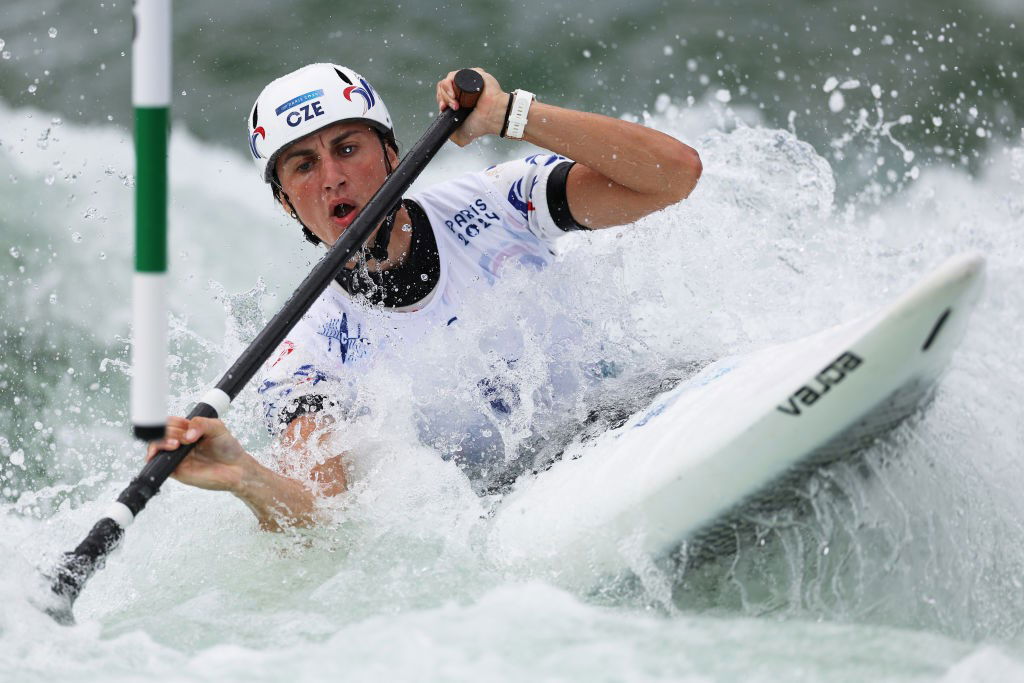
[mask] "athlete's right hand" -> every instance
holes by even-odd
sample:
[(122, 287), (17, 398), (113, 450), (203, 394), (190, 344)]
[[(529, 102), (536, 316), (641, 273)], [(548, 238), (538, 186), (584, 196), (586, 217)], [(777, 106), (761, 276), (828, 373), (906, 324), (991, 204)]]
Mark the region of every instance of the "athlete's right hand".
[(197, 417), (190, 420), (180, 417), (169, 417), (164, 439), (150, 443), (147, 453), (147, 461), (151, 459), (160, 451), (170, 451), (178, 448), (180, 444), (197, 444), (172, 473), (173, 478), (185, 484), (211, 490), (224, 490), (238, 493), (246, 480), (257, 464), (219, 419)]

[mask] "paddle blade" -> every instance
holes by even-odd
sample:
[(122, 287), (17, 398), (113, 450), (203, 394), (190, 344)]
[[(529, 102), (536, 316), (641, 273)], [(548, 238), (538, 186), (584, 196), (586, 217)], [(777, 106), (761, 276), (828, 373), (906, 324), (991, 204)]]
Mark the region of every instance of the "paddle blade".
[(49, 591), (44, 590), (33, 600), (34, 604), (61, 625), (71, 625), (75, 623), (72, 610), (75, 601), (88, 580), (93, 574), (104, 566), (106, 558), (119, 544), (124, 532), (121, 526), (113, 520), (105, 517), (99, 520), (93, 527), (86, 538), (74, 551), (63, 554), (61, 561), (46, 577)]

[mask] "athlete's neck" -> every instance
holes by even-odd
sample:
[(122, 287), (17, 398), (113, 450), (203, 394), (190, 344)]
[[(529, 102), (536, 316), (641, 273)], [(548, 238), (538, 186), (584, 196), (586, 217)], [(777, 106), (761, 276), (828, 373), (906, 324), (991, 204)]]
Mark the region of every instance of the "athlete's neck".
[[(388, 258), (382, 262), (370, 257), (366, 261), (366, 267), (370, 272), (379, 273), (402, 265), (409, 254), (412, 241), (411, 218), (404, 204), (395, 215), (387, 248)], [(375, 243), (379, 231), (386, 228), (387, 221), (383, 221), (364, 243), (369, 246)], [(351, 269), (356, 266), (357, 259), (352, 259), (345, 267)]]
[[(432, 227), (423, 209), (413, 201), (406, 200), (401, 211), (396, 218), (392, 240), (388, 245), (389, 257), (376, 268), (372, 266), (376, 261), (359, 262), (354, 269), (348, 268), (340, 273), (335, 280), (350, 294), (365, 297), (369, 302), (391, 308), (402, 308), (416, 305), (427, 297), (440, 280), (440, 256)], [(393, 250), (401, 250), (397, 255)]]

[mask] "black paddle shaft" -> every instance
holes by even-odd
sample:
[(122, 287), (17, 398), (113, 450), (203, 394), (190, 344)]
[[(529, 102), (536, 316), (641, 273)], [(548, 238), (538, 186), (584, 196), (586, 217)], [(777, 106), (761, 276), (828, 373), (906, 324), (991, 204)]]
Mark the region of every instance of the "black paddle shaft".
[[(312, 270), (281, 309), (251, 343), (215, 386), (233, 400), (340, 271), (353, 257), (446, 141), (471, 113), (483, 88), (483, 78), (478, 72), (464, 68), (454, 76), (460, 108), (441, 112), (371, 199), (357, 218)], [(111, 517), (103, 517), (93, 526), (88, 535), (73, 551), (64, 554), (61, 561), (48, 577), (54, 600), (44, 600), (44, 610), (60, 623), (73, 624), (72, 606), (89, 578), (104, 565), (106, 557), (118, 546), (124, 534), (124, 528)], [(183, 444), (173, 451), (160, 452), (148, 462), (118, 497), (117, 501), (137, 516), (195, 444)], [(187, 417), (218, 417), (217, 409), (200, 401)]]

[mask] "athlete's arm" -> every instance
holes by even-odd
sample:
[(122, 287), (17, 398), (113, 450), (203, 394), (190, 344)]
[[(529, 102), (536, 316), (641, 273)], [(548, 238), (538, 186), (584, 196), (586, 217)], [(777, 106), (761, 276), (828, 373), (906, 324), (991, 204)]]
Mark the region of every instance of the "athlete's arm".
[[(577, 161), (568, 174), (566, 190), (570, 211), (577, 222), (591, 228), (601, 228), (629, 223), (688, 197), (700, 178), (702, 167), (697, 151), (677, 139), (644, 126), (596, 114), (571, 110), (535, 101), (529, 111), (523, 140)], [(509, 97), (491, 75), (477, 68), (484, 77), (485, 86), (474, 112), (450, 139), (463, 147), (477, 137), (500, 134)], [(457, 107), (453, 72), (437, 84), (436, 94), (440, 109)]]
[[(336, 456), (313, 468), (309, 483), (277, 473), (262, 465), (248, 453), (219, 419), (194, 418), (190, 421), (180, 417), (173, 417), (168, 420), (166, 439), (150, 444), (147, 457), (152, 458), (159, 450), (173, 450), (181, 443), (196, 445), (171, 476), (184, 484), (211, 490), (230, 491), (252, 510), (263, 530), (278, 531), (287, 527), (315, 525), (317, 518), (316, 500), (320, 496), (333, 496), (345, 490), (347, 484), (342, 456)], [(282, 441), (287, 450), (302, 451), (308, 447), (316, 426), (311, 416), (303, 415), (291, 422)]]

